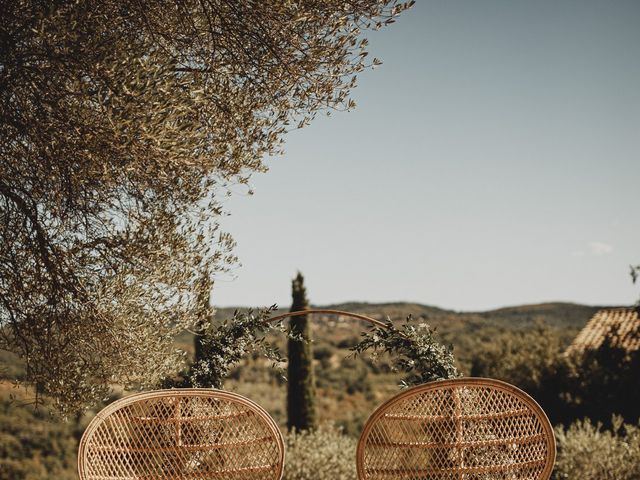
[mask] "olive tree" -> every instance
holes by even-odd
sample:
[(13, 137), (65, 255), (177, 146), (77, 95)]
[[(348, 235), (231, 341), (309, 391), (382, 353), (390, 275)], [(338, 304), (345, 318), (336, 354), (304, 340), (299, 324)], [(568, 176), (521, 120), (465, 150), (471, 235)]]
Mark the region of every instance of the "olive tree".
[(235, 184), (246, 184), (251, 173), (266, 171), (263, 158), (281, 153), (285, 132), (308, 124), (319, 111), (351, 109), (350, 93), (359, 72), (377, 61), (367, 61), (365, 30), (389, 23), (411, 4), (390, 0), (243, 0), (0, 0), (0, 348), (17, 353), (25, 361), (28, 381), (58, 401), (60, 409), (73, 411), (106, 395), (110, 383), (150, 384), (175, 369), (183, 354), (172, 347), (172, 336), (196, 322), (203, 277), (213, 277), (234, 263), (233, 239), (219, 231), (217, 219), (223, 212), (219, 200)]

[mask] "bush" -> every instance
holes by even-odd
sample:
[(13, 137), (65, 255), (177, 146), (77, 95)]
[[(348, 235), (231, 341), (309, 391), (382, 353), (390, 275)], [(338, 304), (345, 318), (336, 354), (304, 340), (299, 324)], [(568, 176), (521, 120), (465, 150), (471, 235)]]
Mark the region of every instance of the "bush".
[(19, 404), (24, 401), (23, 392), (19, 392), (17, 400), (12, 400), (9, 396), (6, 383), (0, 389), (0, 480), (43, 480), (47, 479), (66, 480), (77, 479), (76, 468), (76, 455), (77, 443), (74, 433), (74, 425), (64, 422), (56, 422), (49, 418), (43, 406), (38, 411), (30, 406)]
[(604, 430), (601, 424), (594, 425), (588, 420), (583, 420), (573, 423), (566, 431), (560, 427), (556, 429), (558, 445), (558, 456), (556, 464), (555, 480), (637, 480), (640, 476), (640, 427), (628, 424), (624, 425), (622, 418), (614, 416), (612, 422), (613, 430)]
[[(515, 385), (531, 395), (540, 404), (554, 424), (561, 423), (566, 425), (586, 415), (580, 415), (572, 400), (575, 395), (570, 373), (578, 370), (570, 367), (567, 360), (562, 354), (564, 344), (561, 331), (539, 324), (529, 331), (503, 332), (494, 336), (492, 340), (479, 348), (472, 360), (471, 376), (495, 378)], [(613, 410), (606, 410), (606, 415), (609, 419)]]
[(341, 430), (331, 426), (324, 426), (315, 431), (298, 433), (294, 432), (288, 434), (286, 438), (287, 455), (283, 480), (350, 480), (356, 478), (355, 464), (356, 440), (343, 434)]
[(528, 331), (506, 332), (495, 336), (478, 350), (472, 361), (471, 376), (496, 378), (513, 384), (533, 395), (539, 392), (545, 381), (554, 370), (561, 357), (563, 347), (559, 332), (544, 325), (539, 324), (534, 328)]

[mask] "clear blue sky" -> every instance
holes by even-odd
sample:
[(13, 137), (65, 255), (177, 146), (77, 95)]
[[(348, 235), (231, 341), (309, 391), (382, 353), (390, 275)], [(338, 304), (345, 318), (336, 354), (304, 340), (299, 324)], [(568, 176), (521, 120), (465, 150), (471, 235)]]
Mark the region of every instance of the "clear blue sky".
[(369, 36), (372, 55), (384, 60), (382, 67), (363, 73), (353, 96), (359, 106), (353, 112), (334, 114), (288, 136), (285, 156), (269, 161), (270, 172), (253, 178), (255, 196), (236, 194), (225, 205), (231, 213), (222, 226), (236, 238), (242, 266), (216, 283), (213, 301), (218, 305), (267, 305), (275, 302), (284, 308), (290, 304), (290, 280), (299, 268), (305, 275), (311, 301), (317, 305), (346, 301), (412, 301), (460, 310), (476, 310), (526, 303), (569, 301), (591, 304), (632, 304), (640, 295), (640, 287), (631, 284), (627, 265), (640, 260), (640, 1), (418, 0), (416, 6), (390, 27)]

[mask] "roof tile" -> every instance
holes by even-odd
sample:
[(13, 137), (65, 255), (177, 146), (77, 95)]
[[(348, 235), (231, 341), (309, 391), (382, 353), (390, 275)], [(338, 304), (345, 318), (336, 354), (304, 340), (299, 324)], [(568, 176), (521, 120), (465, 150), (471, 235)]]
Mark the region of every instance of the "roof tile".
[(580, 332), (568, 348), (565, 354), (571, 354), (578, 353), (599, 348), (603, 343), (608, 334), (610, 336), (613, 346), (623, 348), (628, 351), (633, 351), (640, 350), (640, 316), (637, 308), (617, 308), (613, 309), (600, 310), (594, 315)]

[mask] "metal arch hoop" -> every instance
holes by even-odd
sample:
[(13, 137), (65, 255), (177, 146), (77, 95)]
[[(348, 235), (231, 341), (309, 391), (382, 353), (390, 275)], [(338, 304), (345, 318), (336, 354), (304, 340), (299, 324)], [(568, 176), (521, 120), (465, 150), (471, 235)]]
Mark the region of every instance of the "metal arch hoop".
[(548, 480), (551, 476), (554, 467), (556, 456), (556, 442), (553, 428), (546, 414), (540, 405), (528, 394), (515, 386), (502, 381), (488, 378), (461, 378), (436, 381), (412, 387), (390, 398), (375, 409), (366, 422), (358, 442), (356, 456), (357, 479), (362, 480), (368, 479), (365, 469), (365, 451), (369, 435), (378, 420), (392, 407), (409, 397), (426, 392), (437, 390), (444, 390), (454, 387), (474, 386), (479, 387), (486, 387), (506, 393), (514, 396), (528, 407), (538, 419), (544, 431), (544, 439), (547, 446), (547, 452), (544, 467), (538, 478), (540, 480)]
[(167, 389), (139, 393), (127, 396), (112, 403), (97, 413), (85, 430), (80, 441), (78, 453), (78, 471), (80, 480), (85, 480), (87, 476), (88, 453), (87, 448), (95, 432), (109, 416), (121, 409), (138, 402), (160, 398), (171, 397), (206, 397), (220, 399), (243, 405), (254, 411), (269, 428), (276, 443), (278, 453), (277, 466), (274, 479), (281, 480), (283, 475), (285, 452), (285, 446), (282, 434), (276, 423), (266, 410), (254, 401), (237, 393), (215, 389), (193, 388)]
[(270, 318), (265, 320), (265, 323), (272, 323), (286, 318), (293, 317), (302, 316), (310, 314), (327, 314), (344, 316), (364, 321), (382, 328), (389, 329), (389, 325), (381, 321), (365, 315), (338, 310), (326, 309), (310, 309), (308, 310), (303, 310), (285, 313)]

